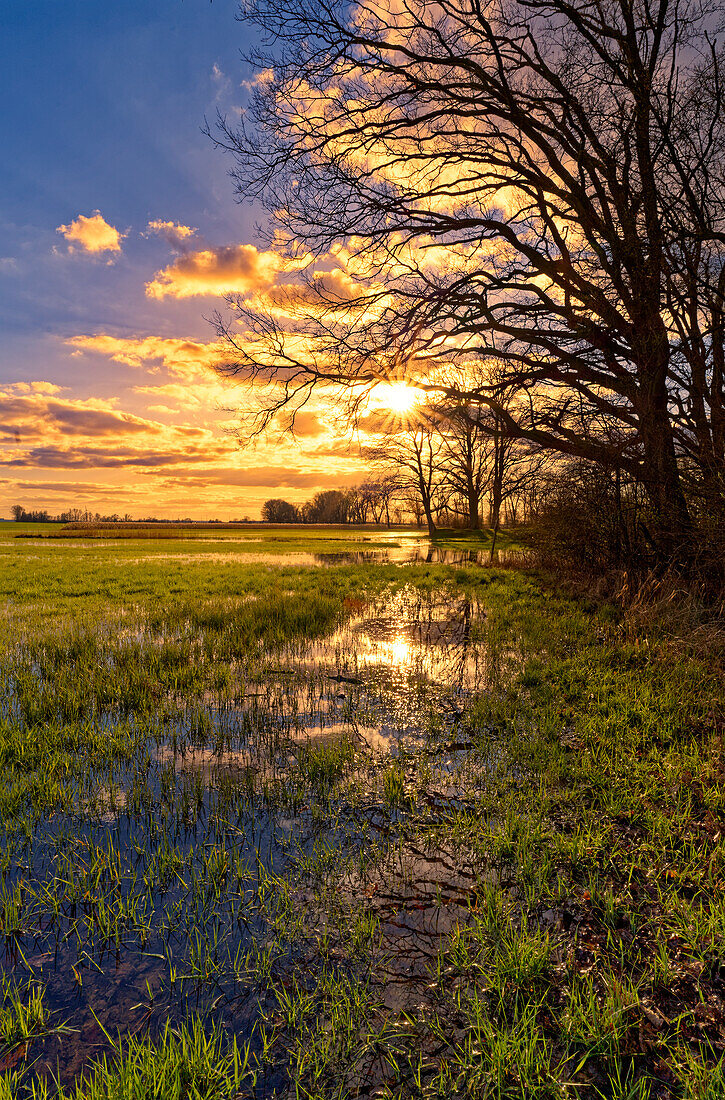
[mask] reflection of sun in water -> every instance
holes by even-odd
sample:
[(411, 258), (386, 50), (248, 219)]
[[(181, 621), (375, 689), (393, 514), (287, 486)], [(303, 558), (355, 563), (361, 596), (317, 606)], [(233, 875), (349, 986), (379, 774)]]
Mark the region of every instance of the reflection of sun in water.
[(400, 637), (393, 640), (389, 643), (389, 662), (392, 667), (400, 669), (404, 668), (410, 663), (412, 655), (411, 647), (408, 641), (404, 637)]

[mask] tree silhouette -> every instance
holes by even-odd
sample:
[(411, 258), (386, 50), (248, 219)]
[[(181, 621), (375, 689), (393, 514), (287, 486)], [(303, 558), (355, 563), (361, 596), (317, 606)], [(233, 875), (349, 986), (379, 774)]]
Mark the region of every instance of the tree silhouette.
[[(677, 552), (693, 523), (677, 460), (686, 457), (699, 493), (722, 512), (725, 433), (723, 346), (725, 216), (720, 42), (715, 35), (723, 7), (698, 0), (440, 0), (374, 0), (353, 5), (337, 0), (253, 0), (244, 10), (274, 45), (254, 58), (261, 72), (245, 127), (222, 123), (218, 141), (234, 154), (237, 191), (268, 205), (275, 245), (316, 264), (288, 294), (283, 313), (259, 300), (231, 300), (244, 333), (217, 318), (231, 352), (225, 370), (270, 383), (263, 417), (302, 406), (317, 383), (339, 384), (354, 407), (380, 379), (410, 378), (437, 399), (477, 403), (494, 411), (505, 434), (625, 472), (645, 487), (653, 516), (652, 536), (662, 556)], [(340, 265), (352, 281), (344, 294), (326, 274)], [(493, 380), (481, 375), (481, 361), (499, 364)], [(499, 398), (514, 389), (519, 399), (506, 405)]]

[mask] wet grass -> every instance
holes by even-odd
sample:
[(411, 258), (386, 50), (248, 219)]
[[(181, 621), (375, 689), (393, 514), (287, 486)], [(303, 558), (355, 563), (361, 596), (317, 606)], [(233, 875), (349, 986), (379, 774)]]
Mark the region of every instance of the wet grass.
[(725, 977), (725, 858), (721, 842), (725, 789), (721, 675), (656, 629), (635, 638), (614, 609), (567, 598), (535, 575), (477, 566), (350, 564), (318, 569), (249, 563), (153, 546), (92, 544), (88, 549), (28, 540), (3, 546), (0, 669), (0, 964), (0, 1097), (121, 1098), (356, 1097), (722, 1097)]

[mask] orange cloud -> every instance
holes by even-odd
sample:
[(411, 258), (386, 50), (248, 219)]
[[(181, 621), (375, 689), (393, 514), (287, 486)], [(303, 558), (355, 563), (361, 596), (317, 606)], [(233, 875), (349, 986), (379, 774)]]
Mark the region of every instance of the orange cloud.
[(79, 215), (76, 219), (67, 225), (62, 225), (56, 228), (71, 244), (70, 251), (75, 251), (72, 243), (77, 243), (83, 251), (90, 253), (115, 252), (121, 252), (121, 240), (126, 236), (105, 220), (99, 211), (95, 211), (92, 216)]
[(201, 374), (229, 358), (229, 348), (221, 342), (211, 342), (207, 343), (180, 338), (146, 337), (140, 338), (128, 337), (118, 338), (105, 333), (71, 336), (66, 342), (78, 352), (96, 352), (132, 367), (161, 366), (173, 374), (186, 377)]
[(0, 456), (0, 467), (11, 468), (61, 469), (87, 469), (137, 467), (152, 469), (204, 463), (225, 457), (230, 449), (220, 444), (210, 447), (205, 444), (195, 446), (151, 448), (136, 448), (128, 446), (106, 447), (80, 446), (76, 447), (42, 446), (33, 447), (19, 456), (5, 457)]
[(255, 300), (255, 304), (280, 315), (295, 316), (300, 313), (319, 313), (333, 309), (339, 312), (340, 308), (363, 299), (365, 295), (370, 293), (371, 287), (354, 280), (344, 271), (339, 268), (327, 271), (314, 271), (309, 282), (288, 282), (280, 283), (262, 291)]
[(285, 432), (289, 432), (297, 437), (316, 437), (322, 435), (326, 430), (325, 426), (322, 422), (319, 415), (314, 412), (302, 409), (293, 417), (282, 417), (281, 426)]
[(273, 251), (260, 252), (254, 245), (243, 244), (193, 252), (183, 255), (165, 269), (156, 273), (154, 279), (146, 284), (146, 295), (160, 300), (165, 297), (184, 298), (201, 295), (220, 295), (238, 293), (244, 294), (265, 289), (272, 286), (279, 271), (286, 265), (282, 257)]
[(196, 228), (188, 226), (173, 221), (153, 220), (148, 222), (145, 237), (154, 234), (161, 236), (175, 249), (180, 249), (184, 247), (184, 242), (197, 233)]
[(270, 489), (296, 488), (301, 489), (340, 488), (357, 484), (361, 481), (361, 470), (326, 470), (297, 468), (289, 466), (228, 467), (203, 469), (193, 468), (183, 472), (183, 475), (167, 479), (166, 485), (199, 484), (210, 486), (258, 487)]
[(23, 383), (16, 386), (11, 385), (0, 391), (0, 440), (26, 443), (35, 440), (46, 440), (50, 432), (62, 435), (96, 436), (145, 433), (158, 434), (165, 430), (162, 424), (114, 409), (109, 402), (96, 399), (79, 400), (59, 398), (54, 393), (41, 390), (29, 392)]
[(177, 236), (181, 238), (186, 238), (192, 236), (197, 232), (196, 228), (186, 226), (172, 221), (153, 220), (148, 223), (147, 228), (149, 231), (161, 233), (172, 232)]
[(207, 428), (187, 424), (169, 425), (113, 408), (113, 402), (96, 399), (65, 399), (43, 389), (43, 385), (16, 384), (0, 388), (0, 467), (59, 470), (132, 467), (150, 470), (231, 461), (237, 450), (233, 441), (216, 436)]

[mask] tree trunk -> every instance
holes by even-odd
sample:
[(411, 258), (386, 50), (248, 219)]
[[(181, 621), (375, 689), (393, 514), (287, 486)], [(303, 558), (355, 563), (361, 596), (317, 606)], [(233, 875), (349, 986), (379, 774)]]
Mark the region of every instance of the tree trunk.
[(473, 485), (469, 482), (468, 491), (468, 502), (469, 526), (471, 530), (479, 530), (480, 526), (479, 509), (479, 496)]
[(496, 433), (494, 447), (494, 461), (491, 491), (490, 523), (493, 533), (489, 561), (493, 562), (497, 536), (500, 525), (500, 515), (503, 498), (503, 484), (505, 444), (501, 437), (500, 433)]
[(663, 562), (682, 560), (686, 557), (686, 545), (693, 525), (682, 488), (668, 411), (665, 385), (657, 385), (655, 390), (643, 394), (639, 410), (640, 427), (643, 446), (642, 480), (655, 516), (655, 523), (652, 533), (658, 553)]
[(437, 532), (435, 523), (433, 519), (432, 513), (428, 504), (424, 504), (424, 510), (426, 518), (429, 537), (434, 538)]

